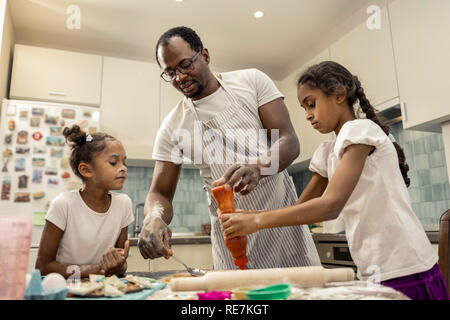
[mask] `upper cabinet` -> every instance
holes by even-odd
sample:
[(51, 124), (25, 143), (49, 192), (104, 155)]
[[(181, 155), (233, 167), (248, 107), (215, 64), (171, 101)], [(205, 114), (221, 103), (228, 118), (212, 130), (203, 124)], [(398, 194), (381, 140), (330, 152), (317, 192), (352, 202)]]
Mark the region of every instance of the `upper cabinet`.
[(104, 57), (101, 112), (101, 130), (107, 132), (121, 141), (126, 149), (127, 157), (131, 159), (151, 159), (154, 142), (159, 125), (159, 98), (160, 84), (159, 69), (156, 64), (147, 62), (123, 59)]
[(358, 76), (367, 97), (373, 106), (380, 111), (388, 107), (398, 104), (398, 98), (399, 94), (397, 82), (390, 30), (389, 16), (386, 6), (380, 10), (380, 29), (369, 29), (365, 22), (355, 28), (330, 46), (330, 51), (331, 59), (345, 66), (352, 73)]
[(450, 108), (448, 98), (450, 66), (449, 54), (450, 50), (450, 1), (444, 0), (425, 1), (421, 0), (395, 0), (388, 5), (391, 22), (393, 45), (398, 77), (400, 99), (402, 104), (403, 118), (403, 127), (417, 130), (434, 131), (439, 132), (441, 128), (441, 123), (450, 119)]
[(31, 46), (19, 45), (15, 45), (10, 92), (10, 98), (19, 99), (36, 100), (92, 106), (99, 106), (101, 101), (102, 56)]
[(310, 66), (325, 60), (330, 60), (329, 50), (327, 49), (317, 55), (306, 63), (296, 71), (292, 73), (282, 81), (279, 88), (285, 97), (285, 103), (288, 109), (291, 121), (295, 129), (300, 145), (300, 154), (296, 160), (292, 164), (296, 164), (310, 159), (321, 142), (329, 138), (331, 134), (322, 134), (315, 130), (306, 119), (304, 110), (300, 105), (297, 96), (297, 81), (302, 72), (306, 70)]

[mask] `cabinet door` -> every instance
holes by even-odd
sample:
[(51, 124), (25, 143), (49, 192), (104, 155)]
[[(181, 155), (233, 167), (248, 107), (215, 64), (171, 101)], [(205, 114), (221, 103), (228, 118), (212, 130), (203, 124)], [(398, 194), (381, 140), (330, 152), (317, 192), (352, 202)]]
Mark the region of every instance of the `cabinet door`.
[(96, 106), (100, 106), (102, 67), (102, 56), (30, 46), (20, 45), (16, 45), (14, 53), (12, 76), (11, 80), (10, 97), (17, 99), (37, 100), (55, 102), (59, 102), (83, 105)]
[(380, 110), (396, 104), (395, 102), (391, 103), (388, 102), (395, 99), (399, 95), (398, 91), (390, 29), (387, 7), (383, 7), (381, 11), (380, 29), (369, 29), (365, 22), (358, 26), (330, 46), (330, 51), (331, 59), (345, 66), (352, 73), (358, 76), (366, 93), (367, 97), (373, 106)]
[(177, 104), (184, 96), (178, 90), (174, 88), (172, 84), (161, 79), (160, 81), (161, 85), (161, 89), (160, 94), (161, 95), (160, 102), (160, 125), (164, 119), (168, 114)]
[(450, 49), (450, 0), (434, 0), (430, 1), (416, 0), (395, 0), (388, 5), (391, 22), (395, 61), (397, 68), (400, 98), (403, 107), (403, 127), (416, 130), (441, 131), (440, 123), (450, 119), (450, 109), (448, 100), (450, 65), (449, 55)]
[(130, 60), (107, 57), (104, 57), (102, 92), (101, 117), (101, 130), (107, 132), (121, 141), (125, 147), (128, 159), (151, 159), (152, 152), (154, 141), (159, 125), (159, 69), (156, 64), (139, 61)]
[(297, 96), (297, 81), (302, 72), (306, 70), (310, 66), (316, 63), (330, 59), (329, 50), (326, 49), (310, 60), (295, 72), (291, 74), (281, 82), (281, 87), (280, 89), (285, 96), (285, 103), (289, 111), (291, 121), (294, 127), (300, 143), (300, 154), (298, 158), (294, 160), (293, 165), (299, 163), (309, 160), (321, 142), (329, 138), (328, 134), (322, 134), (315, 130), (305, 118), (305, 111), (300, 105)]

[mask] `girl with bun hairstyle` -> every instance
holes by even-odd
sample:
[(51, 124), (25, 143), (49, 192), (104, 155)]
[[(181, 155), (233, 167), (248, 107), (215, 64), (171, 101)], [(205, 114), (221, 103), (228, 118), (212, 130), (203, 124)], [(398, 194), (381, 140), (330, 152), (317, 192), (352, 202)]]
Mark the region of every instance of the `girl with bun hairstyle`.
[(81, 189), (63, 192), (52, 201), (45, 217), (45, 224), (41, 239), (36, 265), (43, 275), (54, 272), (59, 273), (66, 278), (73, 274), (86, 278), (89, 274), (122, 275), (126, 272), (129, 243), (127, 236), (128, 225), (133, 222), (132, 203), (130, 198), (126, 194), (110, 192), (122, 189), (127, 176), (126, 153), (122, 144), (115, 138), (105, 133), (86, 134), (78, 125), (74, 125), (70, 128), (66, 127), (63, 132), (67, 142), (71, 148), (70, 164), (74, 174), (80, 178), (85, 186)]
[[(317, 223), (342, 217), (345, 224), (345, 233), (352, 258), (358, 268), (357, 275), (360, 280), (371, 280), (396, 289), (412, 299), (449, 299), (447, 288), (438, 264), (438, 255), (432, 247), (420, 222), (413, 212), (407, 188), (410, 183), (404, 152), (389, 133), (389, 128), (378, 119), (376, 111), (370, 103), (358, 78), (341, 65), (332, 61), (325, 61), (308, 68), (299, 78), (297, 86), (299, 103), (304, 110), (306, 118), (316, 130), (323, 134), (334, 132), (336, 137), (321, 143), (310, 161), (309, 170), (313, 172), (313, 176), (295, 205), (271, 211), (261, 212), (243, 212), (221, 215), (221, 222), (225, 237), (231, 238), (248, 234), (267, 228)], [(359, 110), (354, 107), (358, 100)]]

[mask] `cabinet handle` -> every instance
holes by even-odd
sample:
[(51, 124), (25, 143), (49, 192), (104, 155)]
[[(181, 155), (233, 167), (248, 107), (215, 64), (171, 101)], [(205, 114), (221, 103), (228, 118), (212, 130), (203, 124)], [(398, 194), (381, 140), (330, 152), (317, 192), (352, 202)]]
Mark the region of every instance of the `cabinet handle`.
[(406, 105), (406, 102), (401, 102), (400, 105), (402, 117), (403, 121), (407, 121)]
[(50, 91), (48, 93), (49, 95), (62, 96), (66, 96), (66, 93), (62, 92)]

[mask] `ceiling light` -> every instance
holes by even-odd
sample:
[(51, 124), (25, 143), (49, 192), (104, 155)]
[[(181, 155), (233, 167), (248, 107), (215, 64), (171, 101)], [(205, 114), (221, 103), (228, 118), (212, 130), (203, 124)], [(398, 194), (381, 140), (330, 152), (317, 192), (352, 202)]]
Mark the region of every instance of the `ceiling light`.
[(174, 0), (177, 2), (182, 2), (184, 0)]
[(257, 18), (262, 18), (264, 14), (262, 11), (257, 11), (254, 13), (254, 17)]

